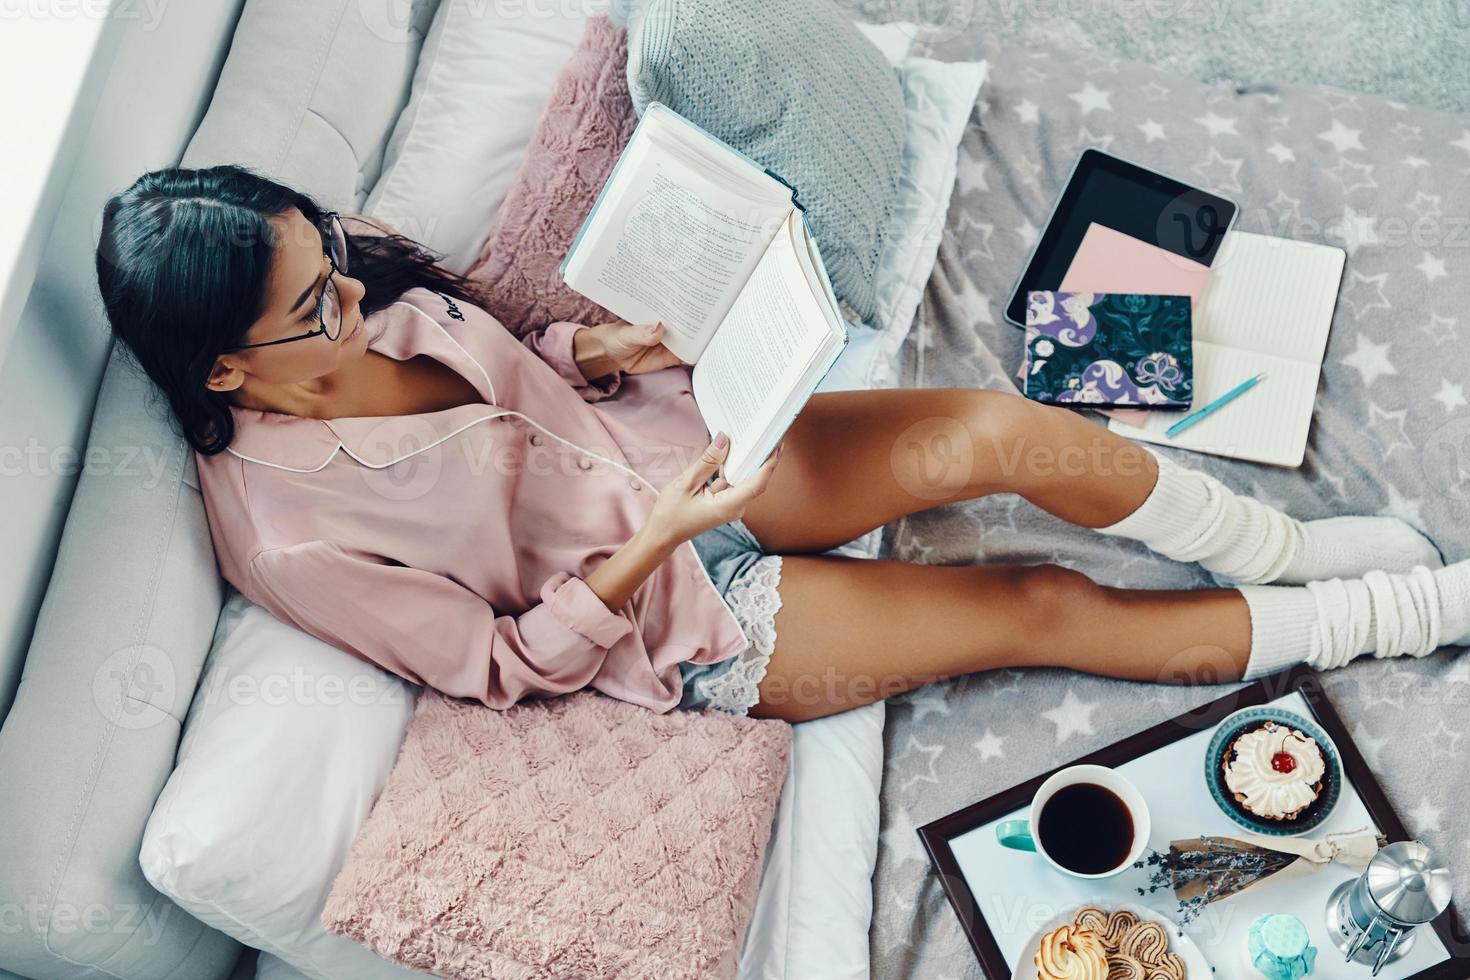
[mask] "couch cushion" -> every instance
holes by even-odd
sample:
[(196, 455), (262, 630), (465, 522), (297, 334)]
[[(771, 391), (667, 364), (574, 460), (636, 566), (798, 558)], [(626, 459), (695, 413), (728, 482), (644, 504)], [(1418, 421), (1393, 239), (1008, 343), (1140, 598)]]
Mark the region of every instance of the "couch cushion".
[[(228, 975), (241, 947), (158, 894), (144, 878), (137, 860), (145, 823), (173, 765), (183, 717), (195, 689), (221, 607), (221, 583), (199, 493), (193, 454), (170, 423), (166, 401), (115, 345), (101, 385), (80, 477), (13, 705), (0, 734), (0, 909), (19, 909), (22, 929), (0, 917), (0, 967), (35, 977), (201, 980)], [(377, 175), (389, 130), (404, 101), (421, 38), (437, 0), (387, 0), (383, 2), (250, 0), (245, 5), (208, 111), (182, 159), (186, 167), (240, 162), (297, 187), (342, 210), (356, 210)]]
[(390, 131), (406, 101), (419, 51), (438, 0), (380, 0), (364, 3), (353, 0), (251, 0), (244, 7), (209, 108), (183, 160), (184, 166), (201, 167), (227, 163), (246, 165), (316, 197), (324, 205), (342, 211), (358, 211), (378, 179)]
[(223, 976), (239, 952), (238, 944), (188, 915), (154, 890), (142, 876), (137, 857), (145, 821), (173, 765), (182, 719), (195, 688), (220, 608), (221, 586), (199, 494), (185, 485), (186, 445), (161, 421), (152, 383), (123, 360), (116, 346), (102, 384), (87, 446), (88, 459), (111, 462), (85, 469), (78, 484), (14, 703), (0, 736), (0, 903), (21, 903), (25, 928), (0, 928), (0, 965), (30, 976), (155, 978)]

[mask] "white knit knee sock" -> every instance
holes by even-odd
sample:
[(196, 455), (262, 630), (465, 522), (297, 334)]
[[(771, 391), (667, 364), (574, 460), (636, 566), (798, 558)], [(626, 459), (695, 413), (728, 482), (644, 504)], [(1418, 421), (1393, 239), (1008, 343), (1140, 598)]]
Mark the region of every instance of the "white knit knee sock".
[(1251, 617), (1251, 651), (1245, 677), (1248, 681), (1303, 662), (1322, 670), (1343, 666), (1359, 655), (1372, 652), (1375, 657), (1425, 656), (1441, 645), (1470, 645), (1470, 560), (1435, 570), (1419, 567), (1405, 573), (1370, 572), (1359, 579), (1309, 582), (1303, 587), (1241, 586)]
[(1438, 568), (1443, 564), (1435, 545), (1407, 524), (1392, 517), (1342, 517), (1302, 522), (1250, 497), (1235, 493), (1207, 473), (1186, 468), (1149, 448), (1158, 461), (1158, 481), (1138, 510), (1115, 524), (1099, 529), (1101, 533), (1136, 539), (1172, 559), (1197, 562), (1221, 581), (1251, 584), (1298, 583), (1342, 577), (1356, 577), (1374, 569), (1398, 573), (1419, 566)]

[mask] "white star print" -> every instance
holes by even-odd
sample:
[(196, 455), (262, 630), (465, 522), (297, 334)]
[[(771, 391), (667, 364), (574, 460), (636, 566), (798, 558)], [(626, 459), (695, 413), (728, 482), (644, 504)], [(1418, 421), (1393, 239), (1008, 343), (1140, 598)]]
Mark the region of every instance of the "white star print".
[(1279, 224), (1285, 226), (1292, 218), (1300, 216), (1299, 210), (1300, 200), (1289, 196), (1279, 189), (1275, 197), (1267, 206), (1277, 218)]
[(1426, 740), (1431, 752), (1431, 758), (1438, 758), (1442, 755), (1452, 759), (1458, 756), (1458, 743), (1463, 736), (1461, 732), (1449, 729), (1442, 717), (1435, 731), (1430, 732)]
[(1022, 123), (1037, 123), (1039, 120), (1039, 107), (1028, 99), (1024, 99), (1015, 106), (1015, 110)]
[(1114, 137), (1110, 135), (1100, 135), (1092, 133), (1088, 127), (1082, 126), (1079, 131), (1076, 143), (1080, 146), (1092, 146), (1107, 150), (1112, 144)]
[(1415, 833), (1431, 833), (1443, 830), (1442, 822), (1444, 813), (1443, 809), (1435, 805), (1428, 796), (1424, 796), (1415, 808), (1409, 811), (1410, 824), (1414, 829)]
[(1106, 110), (1111, 111), (1110, 99), (1111, 91), (1099, 89), (1089, 80), (1084, 83), (1084, 88), (1067, 96), (1079, 104), (1083, 116), (1094, 110)]
[(1362, 131), (1347, 127), (1340, 121), (1334, 118), (1332, 127), (1328, 131), (1318, 134), (1318, 138), (1323, 140), (1333, 145), (1339, 153), (1352, 149), (1363, 150), (1363, 146), (1359, 139)]
[(1084, 702), (1077, 698), (1074, 691), (1069, 687), (1062, 703), (1056, 708), (1043, 712), (1041, 715), (1057, 727), (1056, 738), (1058, 745), (1074, 735), (1091, 735), (1095, 734), (1091, 719), (1092, 714), (1098, 707), (1097, 703)]
[(887, 826), (880, 832), (880, 839), (892, 858), (900, 865), (910, 860), (927, 862), (922, 843), (917, 833), (917, 828), (906, 808), (899, 805), (886, 821)]
[(1166, 87), (1154, 81), (1143, 84), (1140, 89), (1150, 101), (1163, 101), (1169, 94), (1170, 90)]
[(1400, 121), (1393, 126), (1390, 131), (1394, 137), (1399, 142), (1405, 142), (1411, 139), (1418, 140), (1422, 138), (1422, 132), (1420, 127), (1410, 125), (1404, 122)]
[(1005, 754), (1002, 745), (1004, 738), (996, 736), (991, 729), (987, 728), (981, 739), (972, 743), (979, 754), (982, 762), (988, 761), (992, 759), (1003, 758)]
[(1467, 405), (1463, 384), (1452, 384), (1448, 378), (1442, 380), (1441, 386), (1438, 392), (1432, 397), (1443, 405), (1446, 413), (1453, 413), (1455, 408)]
[(1244, 159), (1228, 159), (1222, 156), (1215, 147), (1211, 147), (1208, 158), (1205, 163), (1194, 166), (1193, 172), (1199, 175), (1216, 189), (1239, 192), (1243, 189), (1237, 178)]
[(1449, 145), (1465, 150), (1468, 153), (1470, 153), (1470, 129), (1466, 129), (1459, 140), (1451, 142)]
[(1267, 148), (1267, 152), (1273, 156), (1279, 163), (1293, 162), (1296, 158), (1293, 150), (1278, 141), (1271, 146)]
[(1379, 442), (1383, 450), (1383, 458), (1387, 459), (1400, 448), (1413, 452), (1413, 444), (1405, 430), (1408, 412), (1407, 408), (1394, 411), (1383, 410), (1375, 403), (1370, 403), (1369, 410), (1370, 423), (1376, 432), (1382, 432), (1386, 437)]
[(1039, 235), (1039, 229), (1027, 219), (1023, 219), (1022, 223), (1014, 229), (1017, 234), (1021, 239), (1024, 246), (1029, 247), (1035, 243)]
[(1325, 90), (1319, 93), (1322, 100), (1332, 111), (1339, 111), (1350, 108), (1355, 109), (1359, 108), (1357, 95), (1349, 92), (1330, 90)]
[(1413, 526), (1421, 529), (1425, 526), (1422, 517), (1422, 499), (1404, 497), (1395, 485), (1388, 484), (1388, 503), (1379, 511), (1380, 515), (1396, 517)]
[(1229, 117), (1223, 117), (1211, 112), (1204, 116), (1195, 118), (1195, 122), (1204, 127), (1212, 138), (1227, 134), (1234, 135), (1239, 135), (1235, 127), (1236, 119)]
[(1345, 197), (1360, 188), (1371, 189), (1379, 186), (1371, 175), (1373, 169), (1371, 165), (1355, 163), (1344, 157), (1340, 159), (1335, 167), (1325, 171), (1341, 184)]
[(1145, 136), (1146, 142), (1151, 143), (1157, 140), (1162, 140), (1166, 139), (1165, 131), (1163, 125), (1150, 118), (1136, 128)]
[(937, 714), (942, 717), (950, 714), (951, 707), (947, 700), (948, 686), (940, 683), (931, 683), (905, 696), (904, 700), (913, 710), (911, 721), (915, 723), (920, 722), (930, 714)]
[(1420, 219), (1432, 216), (1438, 216), (1442, 214), (1440, 203), (1442, 199), (1440, 195), (1430, 195), (1422, 191), (1417, 191), (1413, 200), (1408, 206)]
[(1390, 739), (1386, 737), (1374, 739), (1360, 722), (1351, 730), (1353, 741), (1358, 747), (1371, 769), (1377, 771), (1380, 767), (1382, 748), (1389, 743)]
[(1457, 322), (1456, 318), (1431, 314), (1428, 322), (1422, 325), (1421, 330), (1435, 343), (1447, 343), (1457, 339)]
[(1429, 161), (1423, 158), (1411, 155), (1404, 158), (1401, 162), (1410, 167), (1416, 169), (1429, 166)]
[[(1352, 309), (1355, 317), (1361, 319), (1364, 314), (1376, 309), (1389, 309), (1390, 305), (1383, 292), (1383, 286), (1389, 274), (1383, 273), (1373, 276), (1367, 276), (1354, 270), (1348, 270), (1347, 282), (1341, 293), (1341, 302)], [(1364, 339), (1359, 337), (1360, 345)]]
[(1376, 344), (1360, 333), (1357, 338), (1357, 348), (1353, 353), (1342, 358), (1342, 362), (1346, 365), (1352, 367), (1360, 373), (1365, 387), (1370, 387), (1377, 378), (1386, 375), (1394, 375), (1398, 373), (1389, 360), (1388, 355), (1391, 344)]
[(1426, 251), (1421, 262), (1415, 268), (1424, 273), (1428, 282), (1432, 283), (1438, 278), (1447, 276), (1446, 266), (1443, 260)]
[(1443, 676), (1443, 683), (1447, 684), (1458, 683), (1470, 683), (1470, 657), (1461, 656), (1448, 673)]
[(1346, 250), (1351, 257), (1361, 245), (1374, 245), (1379, 242), (1376, 217), (1357, 212), (1350, 206), (1346, 206), (1342, 220), (1327, 228), (1328, 234), (1342, 239)]
[[(902, 790), (907, 792), (915, 783), (924, 782), (938, 784), (939, 780), (935, 769), (935, 764), (945, 745), (923, 745), (911, 734), (904, 752), (890, 761), (889, 767), (898, 772), (909, 772), (908, 777), (902, 785)], [(898, 764), (916, 755), (925, 757), (927, 772), (917, 772), (915, 766)]]
[(1023, 675), (1022, 671), (1011, 669), (1001, 669), (988, 672), (985, 676), (983, 683), (992, 696), (998, 696), (1019, 690), (1019, 681)]

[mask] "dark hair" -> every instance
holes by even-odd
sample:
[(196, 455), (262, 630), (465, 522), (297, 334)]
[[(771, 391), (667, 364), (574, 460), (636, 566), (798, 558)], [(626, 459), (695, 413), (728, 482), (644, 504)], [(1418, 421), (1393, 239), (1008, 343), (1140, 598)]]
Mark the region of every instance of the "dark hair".
[[(228, 393), (207, 390), (206, 381), (219, 354), (244, 341), (245, 332), (265, 312), (267, 282), (279, 234), (266, 219), (286, 215), (294, 207), (316, 225), (324, 209), (309, 196), (240, 165), (222, 165), (204, 169), (169, 168), (146, 173), (105, 204), (96, 259), (97, 283), (112, 331), (166, 397), (185, 438), (200, 454), (213, 455), (226, 449), (235, 434)], [(350, 275), (366, 287), (359, 308), (364, 317), (393, 303), (408, 289), (426, 287), (480, 306), (484, 302), (476, 284), (437, 264), (444, 256), (400, 234), (353, 234), (356, 214), (341, 216), (348, 238)]]

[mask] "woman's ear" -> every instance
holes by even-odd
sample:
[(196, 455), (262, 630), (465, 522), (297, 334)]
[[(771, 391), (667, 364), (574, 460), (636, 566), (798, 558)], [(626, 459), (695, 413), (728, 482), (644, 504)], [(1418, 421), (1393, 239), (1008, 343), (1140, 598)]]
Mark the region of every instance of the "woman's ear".
[(217, 359), (208, 377), (206, 385), (207, 390), (219, 392), (228, 391), (238, 388), (243, 381), (243, 372), (237, 368), (226, 364), (222, 357)]

